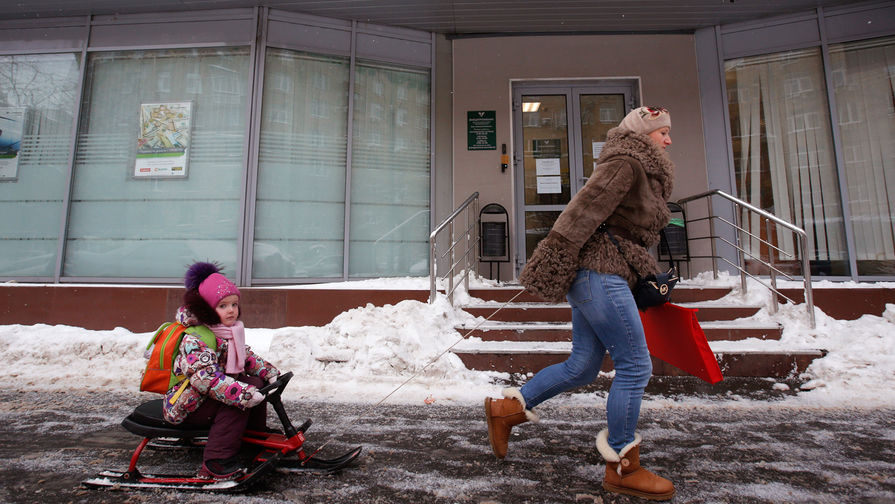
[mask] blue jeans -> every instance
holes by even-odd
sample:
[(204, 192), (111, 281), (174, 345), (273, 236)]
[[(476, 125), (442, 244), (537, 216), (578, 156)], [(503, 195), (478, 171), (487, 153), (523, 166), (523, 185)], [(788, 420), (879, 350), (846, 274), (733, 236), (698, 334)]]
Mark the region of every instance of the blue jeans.
[(652, 373), (652, 366), (639, 313), (627, 282), (617, 275), (601, 274), (582, 268), (578, 273), (567, 295), (572, 308), (572, 350), (568, 360), (543, 369), (522, 387), (520, 391), (529, 409), (562, 392), (593, 382), (597, 377), (605, 354), (608, 349), (616, 372), (607, 400), (607, 420), (610, 446), (617, 452), (634, 439), (643, 393)]

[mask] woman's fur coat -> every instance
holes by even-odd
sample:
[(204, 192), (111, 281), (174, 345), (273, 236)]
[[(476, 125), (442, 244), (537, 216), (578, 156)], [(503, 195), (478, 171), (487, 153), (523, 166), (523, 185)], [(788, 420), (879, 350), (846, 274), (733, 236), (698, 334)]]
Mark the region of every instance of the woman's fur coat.
[[(658, 264), (648, 249), (658, 243), (660, 230), (668, 224), (670, 216), (667, 203), (672, 191), (674, 166), (663, 149), (657, 147), (647, 135), (614, 128), (610, 131), (594, 172), (581, 191), (575, 195), (555, 223), (549, 234), (540, 242), (520, 274), (519, 281), (523, 286), (548, 301), (559, 301), (563, 300), (578, 270), (584, 268), (600, 273), (620, 275), (633, 286), (637, 278), (632, 268), (642, 277), (658, 271)], [(624, 228), (639, 244), (615, 234), (624, 253), (623, 257), (604, 231), (597, 231), (602, 223), (615, 228)]]

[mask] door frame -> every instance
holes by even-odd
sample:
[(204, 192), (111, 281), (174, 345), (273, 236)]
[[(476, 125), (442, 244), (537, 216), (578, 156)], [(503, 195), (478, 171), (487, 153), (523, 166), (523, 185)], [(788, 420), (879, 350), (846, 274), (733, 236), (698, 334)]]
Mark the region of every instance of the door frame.
[[(573, 197), (586, 181), (583, 168), (580, 98), (581, 95), (601, 94), (623, 94), (626, 112), (634, 109), (640, 101), (640, 80), (636, 78), (614, 78), (607, 79), (515, 81), (511, 83), (512, 93), (512, 115), (514, 211), (514, 236), (515, 252), (513, 261), (514, 275), (518, 275), (526, 261), (525, 211), (530, 210), (525, 203), (525, 195), (523, 162), (524, 156), (522, 101), (522, 95), (565, 95), (567, 124), (570, 186)], [(541, 211), (562, 211), (566, 205), (531, 205)]]

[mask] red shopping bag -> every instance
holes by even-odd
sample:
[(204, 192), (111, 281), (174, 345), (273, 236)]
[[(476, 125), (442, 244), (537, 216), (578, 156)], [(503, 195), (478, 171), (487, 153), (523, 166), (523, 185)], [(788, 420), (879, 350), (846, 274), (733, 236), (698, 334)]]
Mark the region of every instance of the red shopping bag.
[(650, 354), (692, 375), (714, 384), (723, 379), (718, 363), (696, 318), (696, 309), (685, 308), (669, 303), (652, 307), (640, 312)]

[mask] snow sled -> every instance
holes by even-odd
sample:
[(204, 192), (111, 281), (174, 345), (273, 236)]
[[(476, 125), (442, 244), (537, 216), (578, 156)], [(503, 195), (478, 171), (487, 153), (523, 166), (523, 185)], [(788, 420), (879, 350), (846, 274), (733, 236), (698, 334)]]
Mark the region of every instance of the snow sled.
[(126, 489), (131, 488), (192, 490), (222, 492), (236, 492), (244, 490), (272, 471), (287, 472), (312, 472), (333, 473), (350, 464), (360, 455), (363, 447), (357, 447), (334, 459), (322, 459), (306, 454), (302, 447), (305, 441), (305, 432), (312, 423), (308, 419), (298, 428), (294, 427), (287, 415), (280, 396), (293, 375), (290, 371), (259, 390), (266, 395), (266, 400), (274, 409), (283, 427), (283, 433), (246, 431), (242, 438), (244, 447), (256, 447), (260, 449), (242, 473), (231, 479), (219, 480), (194, 475), (166, 475), (144, 474), (137, 468), (139, 458), (146, 447), (203, 447), (209, 430), (183, 427), (164, 421), (161, 398), (143, 403), (122, 421), (122, 427), (143, 438), (131, 456), (129, 467), (126, 471), (102, 471), (95, 477), (81, 482), (85, 487)]

